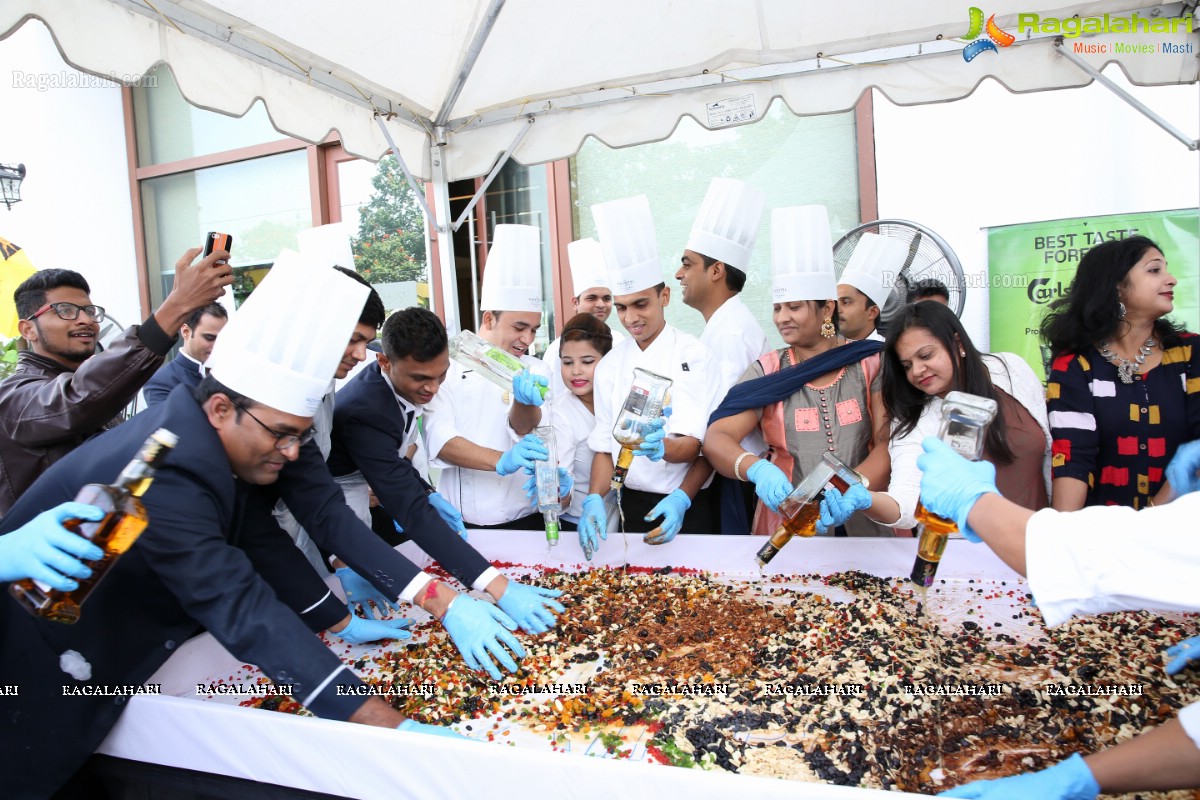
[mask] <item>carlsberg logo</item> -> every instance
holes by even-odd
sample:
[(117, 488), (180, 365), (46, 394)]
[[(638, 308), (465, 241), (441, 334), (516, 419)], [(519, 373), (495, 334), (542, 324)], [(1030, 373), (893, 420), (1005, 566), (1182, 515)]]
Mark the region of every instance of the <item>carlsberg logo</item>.
[(1070, 39), (1085, 34), (1118, 33), (1192, 33), (1192, 15), (1179, 18), (1157, 17), (1153, 18), (1143, 17), (1136, 13), (1129, 17), (1110, 17), (1109, 13), (1098, 17), (1074, 17), (1063, 19), (1051, 17), (1042, 17), (1034, 13), (1019, 13), (1018, 18), (1018, 30), (1023, 33), (1060, 34)]

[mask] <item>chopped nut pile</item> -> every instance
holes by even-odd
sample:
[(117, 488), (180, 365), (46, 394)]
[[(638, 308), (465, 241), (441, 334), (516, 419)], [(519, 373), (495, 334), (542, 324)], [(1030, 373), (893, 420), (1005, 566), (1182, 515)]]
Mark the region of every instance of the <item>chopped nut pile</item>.
[[(934, 793), (961, 783), (1043, 768), (1077, 751), (1086, 753), (1120, 742), (1172, 718), (1185, 705), (1200, 699), (1200, 676), (1194, 668), (1169, 679), (1160, 654), (1167, 646), (1200, 631), (1197, 615), (1166, 618), (1140, 611), (1110, 614), (1047, 630), (1026, 595), (994, 581), (973, 581), (972, 596), (1004, 608), (1006, 625), (968, 610), (949, 621), (935, 611), (932, 624), (921, 614), (921, 597), (906, 580), (851, 571), (825, 576), (775, 576), (765, 583), (736, 582), (689, 571), (630, 569), (546, 574), (531, 582), (564, 591), (565, 612), (547, 635), (521, 638), (529, 653), (519, 674), (498, 685), (465, 667), (453, 644), (436, 623), (423, 624), (428, 641), (392, 645), (351, 663), (364, 681), (395, 692), (386, 699), (419, 722), (457, 726), (466, 734), (502, 740), (507, 733), (495, 719), (513, 721), (558, 743), (575, 736), (599, 740), (607, 751), (620, 756), (634, 739), (650, 740), (645, 752), (659, 762), (854, 786)], [(429, 697), (410, 690), (422, 685), (435, 687)]]

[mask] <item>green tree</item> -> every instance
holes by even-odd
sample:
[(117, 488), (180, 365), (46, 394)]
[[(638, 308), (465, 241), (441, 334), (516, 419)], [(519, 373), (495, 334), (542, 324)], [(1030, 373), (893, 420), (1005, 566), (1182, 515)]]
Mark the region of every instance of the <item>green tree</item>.
[(369, 202), (359, 208), (359, 231), (353, 242), (356, 270), (372, 283), (426, 281), (425, 218), (413, 192), (394, 158), (385, 157), (378, 164), (372, 183), (375, 191)]

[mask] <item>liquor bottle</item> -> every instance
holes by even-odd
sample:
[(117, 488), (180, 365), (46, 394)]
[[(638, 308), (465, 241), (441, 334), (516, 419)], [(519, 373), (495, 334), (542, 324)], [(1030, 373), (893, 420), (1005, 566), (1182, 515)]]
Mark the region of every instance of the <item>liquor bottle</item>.
[[(987, 428), (998, 412), (997, 401), (957, 391), (948, 393), (943, 402), (939, 438), (967, 459), (974, 461), (982, 457)], [(929, 587), (933, 581), (950, 534), (959, 532), (955, 521), (931, 513), (919, 500), (914, 515), (922, 527), (918, 544), (918, 552), (910, 578), (918, 586)]]
[(552, 426), (539, 426), (532, 431), (540, 439), (547, 449), (549, 454), (546, 460), (535, 462), (535, 479), (538, 509), (543, 515), (548, 546), (556, 546), (559, 542), (559, 518), (562, 508), (559, 492), (557, 451), (554, 432)]
[(58, 591), (41, 582), (28, 579), (10, 583), (9, 593), (30, 613), (58, 622), (72, 624), (79, 619), (82, 604), (120, 557), (130, 548), (146, 527), (149, 521), (140, 498), (151, 485), (157, 467), (178, 441), (176, 435), (164, 428), (160, 428), (146, 440), (138, 454), (123, 470), (113, 485), (89, 484), (81, 488), (74, 501), (98, 507), (105, 515), (98, 521), (73, 519), (63, 522), (64, 527), (89, 540), (105, 552), (100, 560), (86, 562), (93, 572), (90, 578), (79, 580), (79, 587), (71, 592)]
[[(493, 383), (511, 395), (514, 376), (526, 368), (518, 358), (469, 331), (463, 331), (451, 339), (448, 344), (449, 356), (464, 367), (474, 370), (482, 377)], [(544, 399), (549, 389), (542, 385), (539, 389), (540, 394)]]
[(820, 511), (820, 503), (826, 488), (832, 485), (844, 494), (855, 484), (869, 485), (866, 477), (846, 465), (831, 453), (825, 452), (821, 461), (780, 504), (778, 509), (781, 519), (781, 523), (769, 540), (758, 552), (756, 559), (761, 566), (765, 566), (795, 536), (810, 537), (815, 535)]
[(620, 448), (610, 486), (611, 490), (616, 491), (622, 487), (634, 457), (634, 451), (642, 442), (649, 424), (661, 416), (663, 407), (667, 405), (672, 379), (635, 367), (633, 382), (623, 406), (614, 424), (613, 435)]

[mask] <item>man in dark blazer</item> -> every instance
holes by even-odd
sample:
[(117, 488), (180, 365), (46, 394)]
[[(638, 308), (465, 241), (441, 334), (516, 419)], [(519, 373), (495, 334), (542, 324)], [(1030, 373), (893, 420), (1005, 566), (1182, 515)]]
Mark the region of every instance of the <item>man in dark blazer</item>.
[[(554, 598), (562, 593), (508, 580), (442, 520), (435, 524), (431, 521), (439, 516), (434, 502), (447, 503), (419, 475), (406, 454), (415, 430), (417, 411), (436, 393), (449, 364), (446, 333), (443, 323), (428, 310), (412, 308), (396, 312), (382, 326), (383, 354), (336, 393), (332, 447), (328, 464), (332, 473), (341, 477), (359, 470), (385, 510), (423, 550), (439, 561), (474, 563), (487, 568), (463, 578), (463, 583), (493, 596), (500, 608), (527, 631), (538, 635), (555, 626), (554, 613), (565, 610)], [(404, 360), (424, 367), (416, 370), (430, 377), (412, 387), (402, 374)], [(388, 364), (388, 375), (383, 374), (383, 364)], [(402, 394), (397, 384), (408, 390)]]
[(182, 343), (179, 351), (173, 359), (158, 370), (145, 385), (142, 391), (147, 407), (162, 402), (176, 385), (184, 385), (190, 388), (197, 386), (201, 379), (200, 369), (211, 353), (220, 332), (228, 321), (228, 311), (218, 303), (211, 303), (192, 312), (179, 330)]

